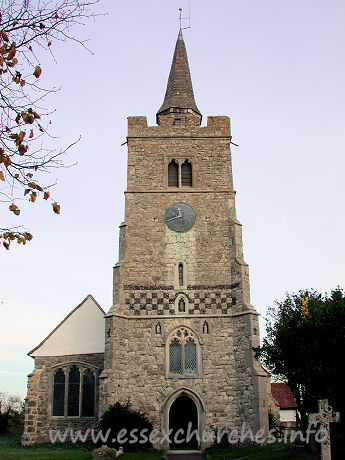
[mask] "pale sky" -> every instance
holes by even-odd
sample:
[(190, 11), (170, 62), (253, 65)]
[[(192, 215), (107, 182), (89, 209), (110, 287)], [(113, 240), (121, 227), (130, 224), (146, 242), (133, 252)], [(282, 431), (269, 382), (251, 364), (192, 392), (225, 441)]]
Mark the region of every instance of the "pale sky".
[[(279, 0), (191, 0), (191, 28), (184, 31), (196, 101), (205, 123), (208, 115), (227, 115), (231, 118), (233, 141), (240, 146), (232, 148), (234, 184), (237, 195), (237, 215), (243, 225), (244, 255), (250, 269), (251, 301), (261, 315), (287, 292), (310, 288), (325, 292), (344, 285), (344, 251), (345, 82), (345, 4), (343, 0)], [(61, 216), (54, 215), (50, 206), (42, 202), (23, 206), (20, 217), (11, 217), (7, 224), (28, 226), (35, 238), (24, 247), (13, 244), (10, 251), (0, 250), (1, 275), (0, 304), (0, 390), (26, 395), (26, 375), (33, 370), (34, 361), (25, 354), (39, 344), (64, 317), (90, 293), (107, 312), (112, 303), (112, 267), (117, 262), (118, 228), (124, 217), (124, 191), (126, 187), (126, 146), (120, 146), (126, 140), (127, 116), (146, 115), (150, 124), (155, 125), (155, 115), (163, 100), (178, 30), (178, 7), (188, 13), (188, 1), (164, 0), (102, 0), (97, 10), (109, 13), (75, 32), (81, 38), (88, 38), (93, 55), (73, 43), (64, 45), (52, 44), (57, 64), (47, 56), (42, 59), (42, 83), (62, 88), (59, 93), (52, 95), (45, 105), (57, 111), (51, 117), (56, 146), (66, 146), (81, 135), (81, 140), (71, 151), (69, 160), (78, 166), (52, 172), (52, 181), (59, 180), (52, 194), (61, 205)], [(1, 208), (2, 224), (8, 212)]]

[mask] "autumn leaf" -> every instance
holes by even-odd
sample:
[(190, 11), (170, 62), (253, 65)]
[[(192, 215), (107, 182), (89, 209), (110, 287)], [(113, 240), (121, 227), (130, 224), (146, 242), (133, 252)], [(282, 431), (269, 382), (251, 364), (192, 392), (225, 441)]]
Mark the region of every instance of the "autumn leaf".
[(45, 27), (46, 26), (42, 23), (40, 23), (40, 26), (39, 24), (40, 29), (44, 29)]
[(53, 206), (53, 210), (56, 214), (60, 214), (60, 205), (59, 205), (55, 202), (51, 205)]
[(56, 13), (54, 17), (56, 19), (60, 18), (58, 17), (60, 16)]
[(15, 175), (16, 180), (17, 179), (19, 178), (19, 174), (17, 172)]
[(42, 72), (41, 68), (38, 64), (35, 68), (35, 70), (33, 74), (36, 78), (39, 78)]
[(2, 67), (4, 63), (4, 59), (1, 55), (0, 57), (0, 64)]
[(27, 144), (26, 147), (24, 144), (20, 144), (18, 148), (19, 154), (22, 156), (26, 153), (29, 148)]
[(37, 193), (36, 192), (32, 192), (30, 196), (30, 200), (31, 202), (35, 202), (37, 197)]
[(34, 134), (33, 129), (31, 129), (30, 133), (29, 138), (33, 138)]
[(27, 173), (27, 177), (32, 178), (33, 176), (33, 174), (31, 173)]
[(3, 246), (8, 250), (9, 250), (9, 243), (7, 242), (3, 242)]
[(18, 114), (15, 120), (17, 124), (20, 122), (21, 116), (22, 115)]
[(18, 59), (17, 58), (13, 58), (12, 63), (14, 65), (16, 65), (18, 63)]
[(33, 237), (29, 232), (24, 232), (23, 235), (24, 236), (26, 240), (30, 241)]
[(24, 87), (26, 83), (26, 81), (22, 79), (20, 83), (21, 87)]
[(49, 41), (47, 46), (50, 47), (52, 44), (51, 40), (50, 43)]
[(16, 46), (15, 42), (12, 42), (10, 49), (7, 56), (7, 60), (12, 60), (16, 53)]
[(5, 181), (4, 175), (2, 171), (0, 171), (0, 180)]
[(29, 194), (31, 190), (29, 189), (25, 189), (24, 196), (28, 194), (28, 192)]
[(1, 36), (4, 41), (7, 42), (9, 41), (6, 31), (2, 30), (1, 32)]
[(46, 192), (48, 191), (44, 192), (44, 197), (43, 197), (46, 201), (50, 196), (50, 192)]
[(33, 111), (34, 118), (36, 119), (40, 119), (41, 118), (39, 114), (35, 111)]
[(20, 214), (20, 210), (18, 209), (18, 205), (17, 207), (13, 202), (9, 207), (10, 211), (11, 211), (16, 215), (18, 216)]

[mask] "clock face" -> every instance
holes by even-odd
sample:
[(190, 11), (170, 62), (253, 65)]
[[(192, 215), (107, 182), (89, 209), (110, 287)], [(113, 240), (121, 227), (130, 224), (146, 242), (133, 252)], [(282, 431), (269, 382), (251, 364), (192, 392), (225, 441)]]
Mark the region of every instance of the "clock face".
[(165, 216), (165, 221), (168, 227), (172, 230), (178, 232), (186, 232), (192, 228), (196, 220), (196, 214), (193, 208), (188, 204), (183, 202), (179, 202), (171, 205), (166, 209)]

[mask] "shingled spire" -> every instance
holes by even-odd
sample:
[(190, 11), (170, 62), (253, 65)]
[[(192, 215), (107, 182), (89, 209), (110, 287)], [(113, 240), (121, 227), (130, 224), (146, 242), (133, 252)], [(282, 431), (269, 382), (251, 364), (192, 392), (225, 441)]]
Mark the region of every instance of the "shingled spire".
[(160, 117), (165, 115), (174, 114), (177, 121), (184, 119), (187, 113), (199, 117), (201, 122), (202, 116), (195, 103), (191, 78), (185, 44), (183, 39), (182, 30), (180, 29), (173, 58), (165, 96), (162, 106), (157, 113), (157, 123), (159, 124)]

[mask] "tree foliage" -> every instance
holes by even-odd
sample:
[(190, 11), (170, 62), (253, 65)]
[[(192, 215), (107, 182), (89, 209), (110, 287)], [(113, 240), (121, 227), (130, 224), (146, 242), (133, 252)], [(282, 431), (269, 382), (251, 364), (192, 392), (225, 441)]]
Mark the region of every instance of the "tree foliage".
[[(57, 42), (75, 41), (85, 46), (84, 42), (76, 38), (71, 31), (75, 25), (82, 24), (87, 19), (95, 16), (91, 8), (99, 0), (0, 0), (0, 103), (1, 107), (0, 126), (0, 200), (15, 217), (20, 215), (20, 201), (29, 200), (32, 204), (41, 199), (51, 202), (52, 209), (56, 214), (60, 214), (60, 205), (50, 196), (50, 190), (53, 184), (47, 181), (46, 174), (50, 169), (65, 166), (62, 158), (70, 146), (59, 151), (45, 147), (44, 140), (49, 135), (49, 126), (51, 122), (51, 111), (42, 107), (42, 101), (47, 95), (56, 90), (42, 87), (39, 80), (44, 70), (40, 64), (40, 56), (45, 52), (50, 53), (54, 60), (52, 49)], [(12, 240), (24, 244), (32, 239), (31, 233), (18, 227), (0, 227), (0, 238), (7, 250)]]
[[(328, 295), (322, 295), (316, 291), (301, 291), (297, 294), (287, 294), (285, 299), (281, 302), (276, 301), (276, 308), (270, 308), (266, 319), (267, 335), (263, 341), (263, 345), (257, 349), (265, 364), (272, 372), (276, 376), (285, 381), (290, 385), (297, 403), (302, 427), (306, 425), (308, 420), (307, 413), (317, 412), (317, 399), (328, 399), (334, 410), (340, 411), (343, 421), (345, 416), (345, 388), (343, 380), (345, 340), (345, 299), (343, 289), (337, 288)], [(333, 428), (337, 431), (341, 430), (340, 424), (333, 424), (338, 426)]]
[(24, 419), (24, 402), (19, 396), (15, 395), (10, 395), (4, 392), (0, 391), (0, 434), (22, 430)]

